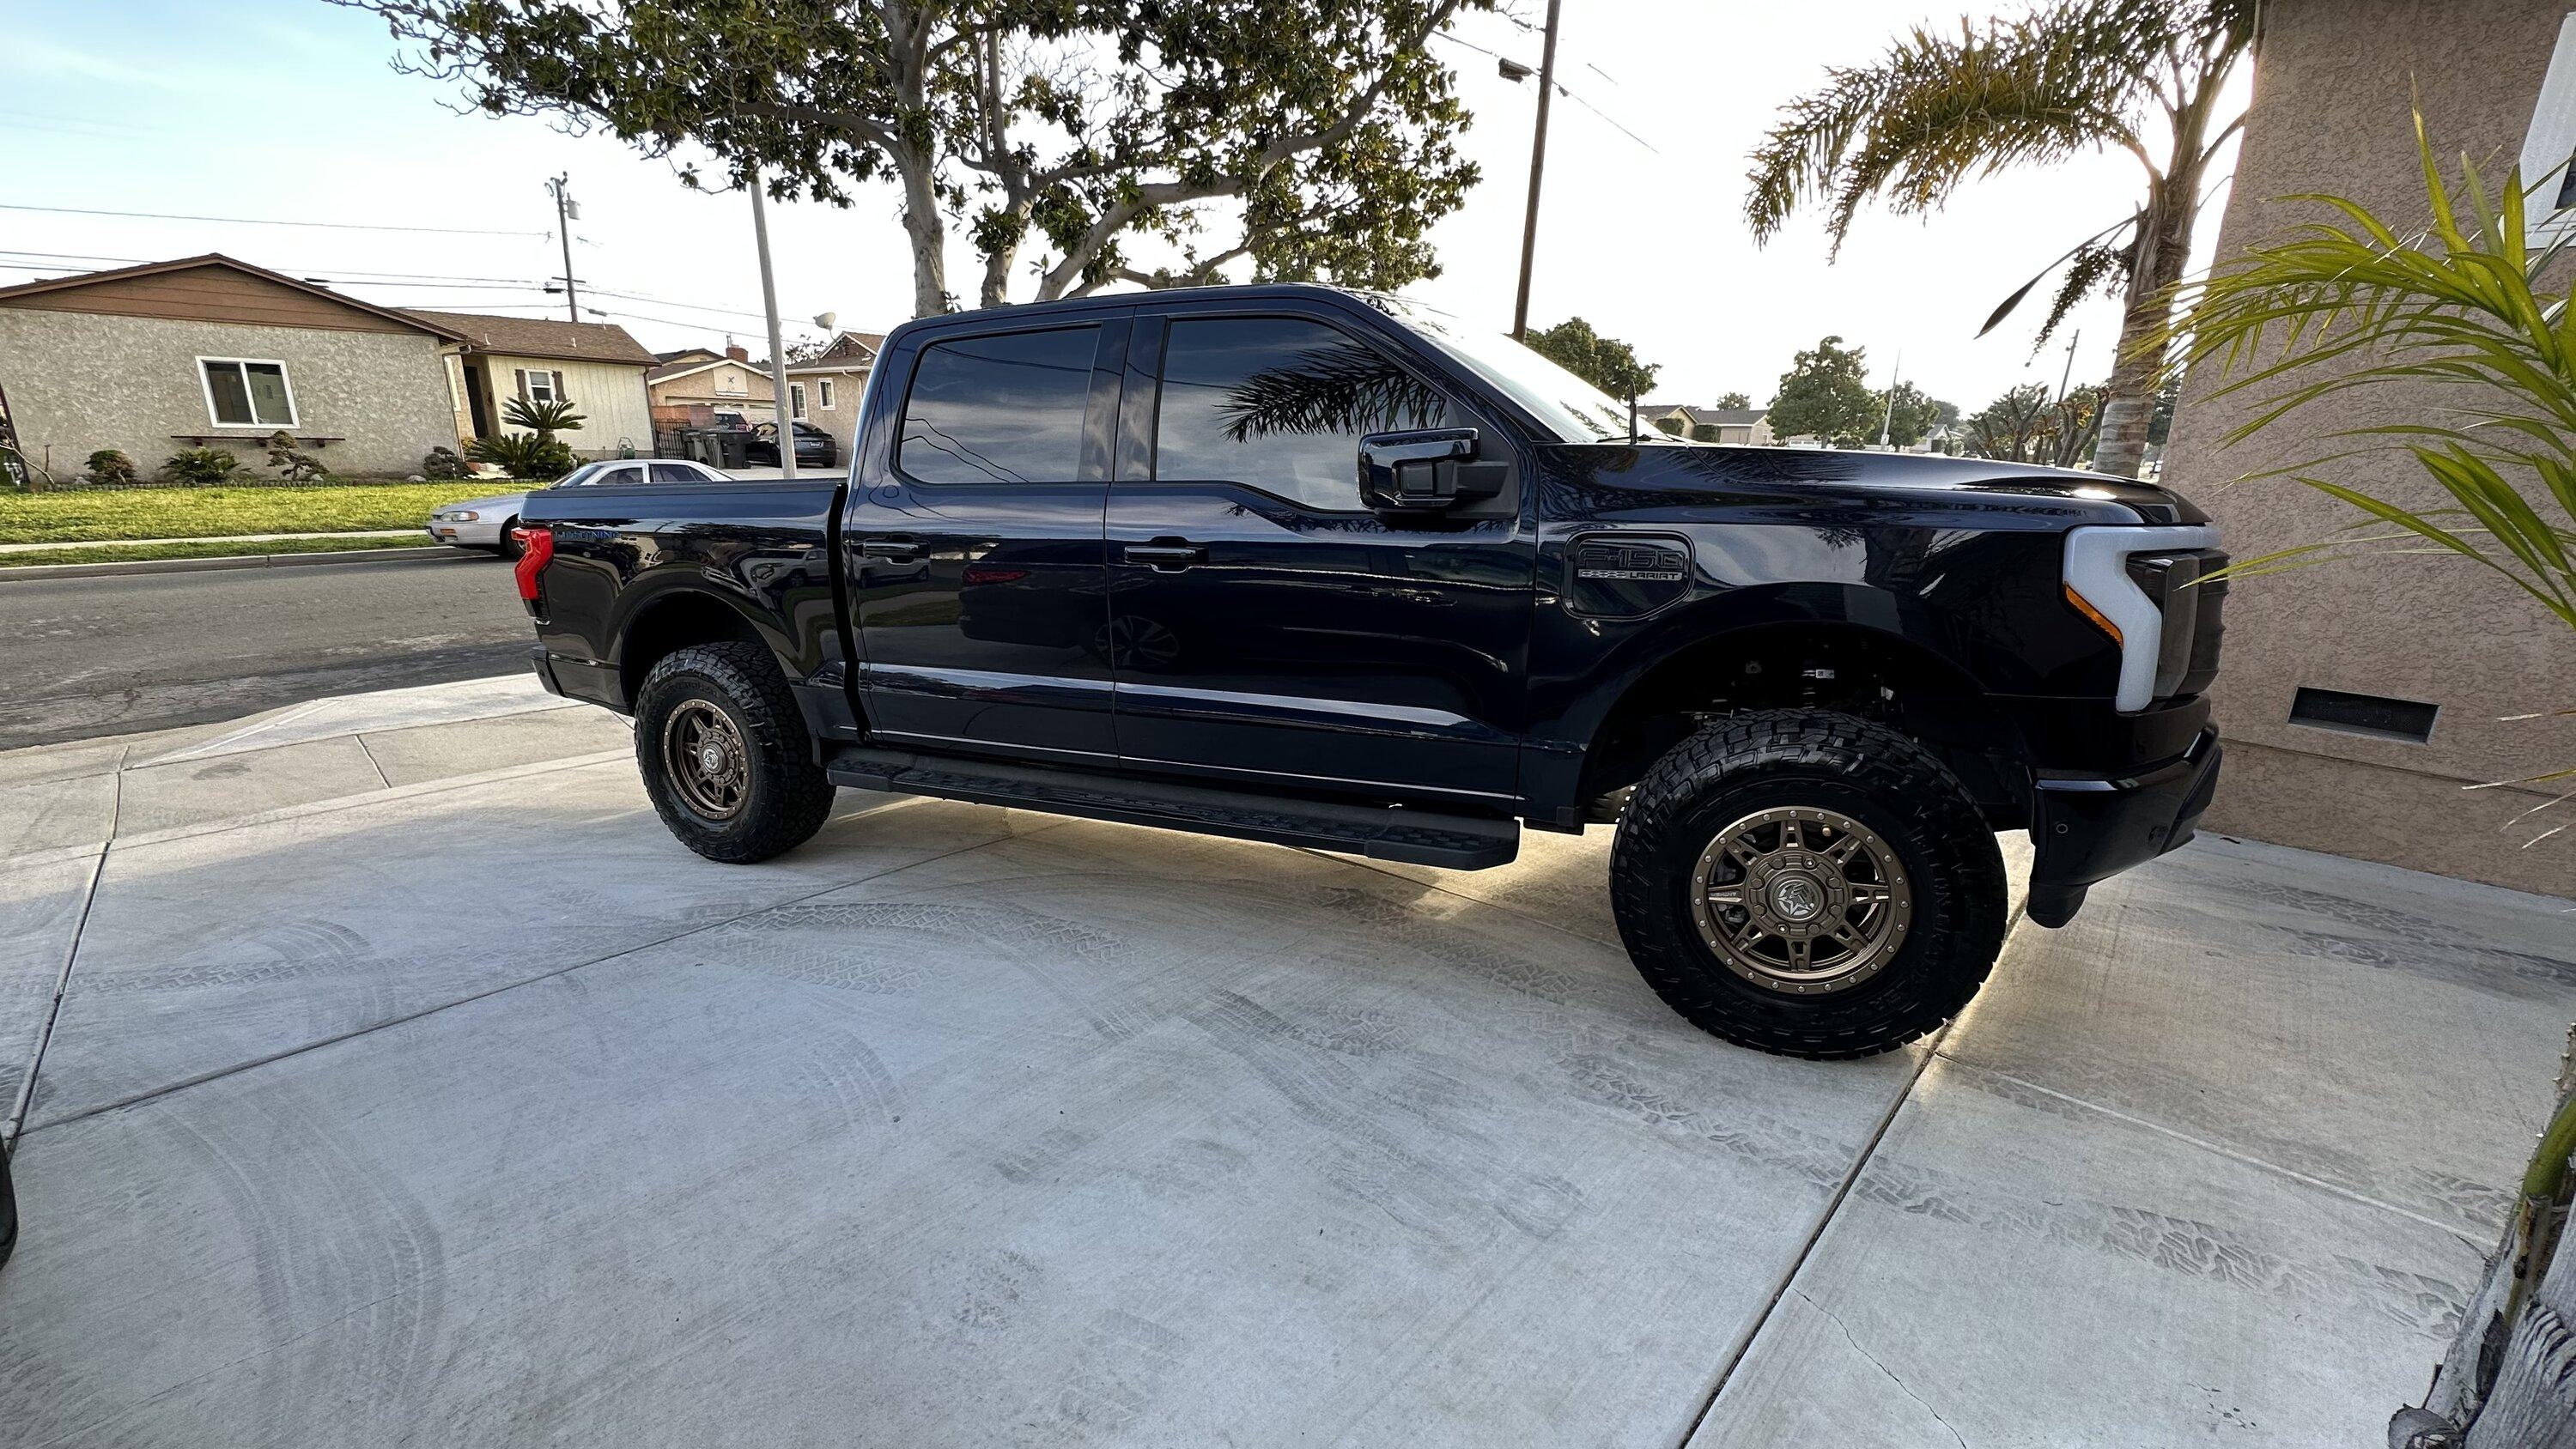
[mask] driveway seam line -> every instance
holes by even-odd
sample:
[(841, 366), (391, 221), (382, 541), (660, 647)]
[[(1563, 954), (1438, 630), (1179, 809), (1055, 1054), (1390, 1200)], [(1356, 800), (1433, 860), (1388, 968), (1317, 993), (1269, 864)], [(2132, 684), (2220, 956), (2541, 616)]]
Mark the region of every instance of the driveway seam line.
[(377, 775), (383, 788), (392, 789), (391, 780), (373, 754), (364, 733), (353, 731), (351, 735), (361, 750), (363, 756)]
[[(44, 1050), (54, 1043), (54, 1022), (62, 1022), (62, 998), (72, 990), (72, 964), (80, 960), (80, 939), (90, 932), (90, 913), (98, 904), (98, 883), (108, 877), (108, 852), (116, 848), (116, 827), (126, 811), (126, 775), (119, 769), (108, 796), (108, 838), (98, 843), (98, 859), (90, 863), (90, 888), (80, 896), (80, 919), (72, 922), (72, 944), (62, 952), (62, 969), (54, 977), (54, 998), (44, 1006), (44, 1025), (36, 1034), (36, 1049), (26, 1059), (26, 1075), (18, 1079), (18, 1096), (8, 1110), (8, 1123), (0, 1131), (11, 1156), (18, 1156), (18, 1139), (26, 1135), (26, 1111), (36, 1103), (36, 1073), (44, 1070)], [(130, 743), (125, 754), (135, 752)], [(118, 762), (124, 762), (124, 754), (118, 754)]]
[(658, 938), (401, 1016), (370, 1024), (260, 1058), (231, 1065), (87, 1109), (26, 1130), (30, 1132), (52, 1130), (335, 1045), (381, 1030), (395, 1027), (592, 966), (600, 965), (779, 909), (1024, 836), (1015, 834), (958, 848), (900, 866), (869, 873)]
[(1971, 1073), (1997, 1078), (2060, 1101), (2169, 1138), (2242, 1164), (2278, 1175), (2358, 1204), (2398, 1215), (2451, 1236), (2483, 1254), (2487, 1249), (2469, 1239), (2458, 1227), (2315, 1176), (2268, 1161), (2256, 1155), (1999, 1070), (1941, 1052), (1942, 1060)]
[[(1941, 1057), (1941, 1049), (1960, 1018), (1954, 1017), (1934, 1032), (1904, 1085), (1891, 1102), (1815, 1222), (1803, 1243), (1764, 1301), (1758, 1314), (1730, 1347), (1700, 1409), (1676, 1443), (1676, 1449), (1684, 1449), (1701, 1430), (1732, 1377), (1795, 1284), (1797, 1278), (1877, 1152), (1891, 1126), (1934, 1061)], [(2024, 920), (2026, 904), (2013, 907), (2004, 929), (2005, 945)]]

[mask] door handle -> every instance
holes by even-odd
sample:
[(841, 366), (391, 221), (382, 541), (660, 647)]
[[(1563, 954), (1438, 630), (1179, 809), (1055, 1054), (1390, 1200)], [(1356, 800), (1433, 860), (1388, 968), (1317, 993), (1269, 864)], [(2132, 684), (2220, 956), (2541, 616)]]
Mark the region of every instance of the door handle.
[(922, 558), (927, 550), (923, 543), (911, 540), (886, 538), (873, 538), (862, 541), (862, 552), (866, 557), (903, 561), (913, 561)]
[(1205, 560), (1206, 552), (1204, 546), (1178, 541), (1167, 541), (1148, 544), (1129, 544), (1124, 546), (1123, 557), (1127, 562), (1144, 564), (1159, 570), (1177, 570)]

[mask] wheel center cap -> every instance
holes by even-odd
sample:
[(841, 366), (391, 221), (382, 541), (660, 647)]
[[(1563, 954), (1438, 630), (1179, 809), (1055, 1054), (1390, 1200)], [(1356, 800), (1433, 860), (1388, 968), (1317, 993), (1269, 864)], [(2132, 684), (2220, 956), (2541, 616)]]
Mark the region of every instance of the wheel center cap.
[(719, 746), (711, 743), (701, 747), (699, 754), (699, 761), (703, 770), (710, 774), (718, 773), (724, 765), (724, 753)]
[(1797, 922), (1805, 922), (1817, 916), (1824, 907), (1824, 893), (1812, 878), (1802, 874), (1787, 874), (1776, 879), (1770, 889), (1771, 904), (1775, 912), (1784, 919)]

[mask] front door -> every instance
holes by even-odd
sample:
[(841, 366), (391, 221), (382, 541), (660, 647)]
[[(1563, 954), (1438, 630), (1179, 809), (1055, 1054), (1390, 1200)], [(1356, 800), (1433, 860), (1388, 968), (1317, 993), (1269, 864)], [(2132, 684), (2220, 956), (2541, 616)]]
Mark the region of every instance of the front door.
[(1046, 758), (1114, 755), (1101, 526), (1127, 325), (1123, 315), (1071, 325), (936, 332), (883, 359), (900, 383), (887, 396), (895, 415), (889, 445), (865, 448), (845, 516), (844, 540), (863, 661), (859, 682), (872, 733), (931, 746)]
[(1117, 667), (1119, 752), (1139, 764), (1211, 768), (1249, 781), (1504, 802), (1516, 792), (1522, 666), (1529, 626), (1534, 553), (1513, 492), (1457, 514), (1418, 517), (1372, 513), (1360, 500), (1357, 448), (1365, 434), (1417, 428), (1485, 425), (1489, 458), (1505, 444), (1489, 424), (1359, 327), (1321, 307), (1255, 317), (1174, 303), (1139, 307), (1129, 389), (1160, 394), (1129, 402), (1108, 509), (1110, 641)]

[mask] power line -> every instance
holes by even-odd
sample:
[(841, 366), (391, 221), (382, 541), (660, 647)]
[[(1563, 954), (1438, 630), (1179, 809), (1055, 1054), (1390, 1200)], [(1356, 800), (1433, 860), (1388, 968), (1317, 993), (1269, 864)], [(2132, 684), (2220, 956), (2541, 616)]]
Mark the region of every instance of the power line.
[(429, 234), (486, 236), (524, 238), (549, 238), (552, 233), (481, 229), (432, 227), (391, 224), (375, 224), (152, 213), (0, 203), (0, 209), (46, 213), (235, 224), (400, 232)]
[[(1553, 86), (1555, 93), (1579, 105), (1652, 153), (1660, 156), (1660, 150), (1650, 142), (1612, 117), (1588, 100), (1559, 81)], [(1491, 57), (1516, 69), (1515, 80), (1533, 73), (1527, 68), (1495, 51), (1443, 31), (1435, 33), (1435, 37)], [(1605, 80), (1611, 79), (1603, 72)]]

